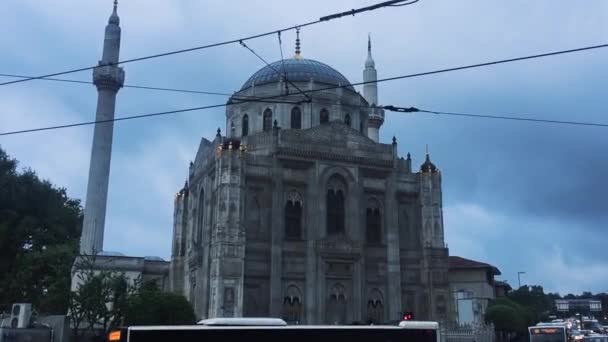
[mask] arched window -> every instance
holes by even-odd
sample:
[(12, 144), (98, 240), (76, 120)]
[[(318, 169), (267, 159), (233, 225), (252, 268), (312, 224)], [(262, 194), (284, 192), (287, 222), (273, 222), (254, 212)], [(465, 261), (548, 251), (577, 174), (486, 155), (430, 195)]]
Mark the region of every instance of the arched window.
[(294, 107), (291, 112), (291, 129), (301, 129), (301, 111), (299, 107)]
[(359, 129), (361, 133), (364, 133), (364, 125), (363, 120), (360, 120)]
[(345, 230), (345, 190), (346, 188), (345, 183), (341, 177), (336, 175), (329, 179), (326, 197), (326, 206), (327, 210), (326, 225), (327, 234), (330, 235), (344, 234)]
[(264, 111), (263, 116), (263, 131), (270, 131), (272, 127), (272, 111), (268, 108)]
[(327, 110), (328, 109), (323, 108), (320, 112), (320, 122), (321, 124), (330, 122), (329, 121), (329, 114)]
[(326, 311), (327, 316), (326, 323), (334, 325), (341, 325), (346, 324), (347, 310), (347, 304), (345, 290), (344, 286), (340, 284), (335, 284), (329, 292), (329, 296), (327, 300)]
[(282, 314), (283, 318), (287, 323), (292, 324), (300, 324), (302, 320), (302, 308), (303, 302), (301, 293), (299, 289), (295, 286), (292, 285), (288, 287), (283, 300)]
[(204, 225), (205, 199), (204, 194), (205, 196), (204, 190), (202, 187), (201, 189), (198, 201), (198, 222), (196, 232), (196, 241), (199, 245), (202, 244), (202, 240), (203, 230)]
[(289, 240), (294, 240), (301, 239), (301, 227), (302, 207), (302, 203), (301, 196), (296, 192), (289, 193), (287, 202), (285, 206), (285, 238)]
[(248, 135), (249, 127), (249, 119), (247, 114), (244, 114), (243, 118), (242, 116), (242, 136), (246, 136)]
[(344, 121), (347, 126), (350, 127), (351, 127), (351, 118), (349, 114), (346, 114), (345, 117)]
[(384, 309), (382, 296), (379, 290), (374, 289), (370, 294), (367, 305), (367, 315), (368, 323), (373, 324), (378, 324), (384, 322)]
[(382, 236), (381, 217), (379, 205), (375, 199), (371, 199), (368, 203), (366, 214), (366, 239), (369, 244), (380, 244), (382, 241)]

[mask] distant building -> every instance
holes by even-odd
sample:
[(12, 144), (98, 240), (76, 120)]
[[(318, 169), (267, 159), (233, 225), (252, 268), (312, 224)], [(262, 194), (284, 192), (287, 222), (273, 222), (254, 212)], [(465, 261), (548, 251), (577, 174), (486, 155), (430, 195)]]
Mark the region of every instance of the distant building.
[(602, 304), (600, 300), (588, 299), (555, 299), (554, 304), (555, 309), (558, 314), (565, 315), (581, 314), (582, 315), (591, 315), (598, 314), (602, 313)]
[(512, 289), (512, 287), (505, 281), (495, 281), (495, 287), (494, 285), (495, 291), (495, 296), (496, 298), (505, 297)]
[[(496, 297), (496, 283), (494, 277), (501, 274), (498, 268), (489, 264), (456, 256), (448, 256), (449, 268), (448, 277), (451, 291), (453, 298), (456, 318), (459, 325), (464, 326), (468, 325), (472, 326), (479, 325), (483, 325), (485, 321), (484, 317), (489, 302)], [(507, 290), (508, 283), (505, 287), (504, 285), (499, 286), (502, 296)]]

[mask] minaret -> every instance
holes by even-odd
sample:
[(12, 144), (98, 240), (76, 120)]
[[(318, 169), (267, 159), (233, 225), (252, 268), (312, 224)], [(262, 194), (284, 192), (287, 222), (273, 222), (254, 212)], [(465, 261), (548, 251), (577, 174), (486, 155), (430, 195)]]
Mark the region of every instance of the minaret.
[(365, 64), (365, 68), (363, 72), (363, 78), (364, 82), (374, 82), (364, 84), (363, 89), (363, 96), (370, 106), (370, 110), (368, 115), (368, 137), (377, 142), (379, 142), (379, 129), (384, 121), (384, 112), (381, 108), (377, 108), (378, 104), (378, 99), (377, 82), (377, 72), (375, 68), (375, 63), (372, 57), (371, 48), (371, 36), (368, 36), (368, 55)]
[[(103, 241), (112, 147), (113, 131), (113, 122), (99, 122), (95, 124), (90, 163), (89, 174), (80, 249), (80, 253), (84, 255), (96, 254), (103, 250)], [(102, 59), (93, 71), (93, 82), (97, 88), (98, 94), (96, 121), (114, 120), (116, 97), (117, 93), (124, 83), (125, 74), (123, 69), (118, 67), (121, 31), (117, 11), (117, 0), (115, 0), (113, 10), (105, 30), (105, 36)]]

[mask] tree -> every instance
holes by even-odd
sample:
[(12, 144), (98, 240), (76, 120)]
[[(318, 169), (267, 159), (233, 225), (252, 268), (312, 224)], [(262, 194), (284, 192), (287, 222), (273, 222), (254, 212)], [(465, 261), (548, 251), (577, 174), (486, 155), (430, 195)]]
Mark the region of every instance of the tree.
[(553, 305), (551, 298), (545, 294), (542, 286), (534, 285), (536, 286), (523, 286), (516, 290), (509, 293), (508, 296), (511, 300), (526, 308), (532, 313), (533, 323), (536, 323), (546, 318), (551, 312)]
[[(128, 308), (129, 298), (135, 294), (139, 287), (139, 278), (130, 282), (123, 273), (105, 269), (97, 266), (95, 256), (80, 256), (75, 263), (74, 268), (76, 279), (76, 285), (74, 291), (70, 295), (70, 310), (68, 316), (72, 323), (75, 337), (78, 338), (79, 334), (85, 329), (94, 334), (105, 336), (111, 329), (123, 325), (124, 315)], [(82, 323), (86, 324), (83, 330)]]
[(47, 180), (41, 180), (33, 170), (25, 169), (21, 172), (17, 170), (18, 162), (0, 149), (0, 310), (8, 310), (13, 302), (31, 302), (38, 312), (48, 314), (65, 314), (69, 305), (68, 300), (70, 288), (70, 272), (72, 263), (78, 252), (82, 217), (82, 209), (79, 200), (68, 198), (65, 188), (56, 188)]
[(147, 282), (141, 288), (139, 293), (131, 297), (125, 317), (125, 325), (169, 325), (194, 324), (196, 320), (194, 312), (191, 305), (183, 296), (171, 293), (161, 291), (155, 282)]

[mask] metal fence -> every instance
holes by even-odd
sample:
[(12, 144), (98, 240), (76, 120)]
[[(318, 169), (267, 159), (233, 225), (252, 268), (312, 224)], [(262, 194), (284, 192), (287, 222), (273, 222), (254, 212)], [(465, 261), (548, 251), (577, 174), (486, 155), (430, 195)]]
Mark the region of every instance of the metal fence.
[(452, 328), (445, 331), (445, 342), (495, 342), (495, 333), (493, 325), (481, 325), (483, 326), (457, 327)]

